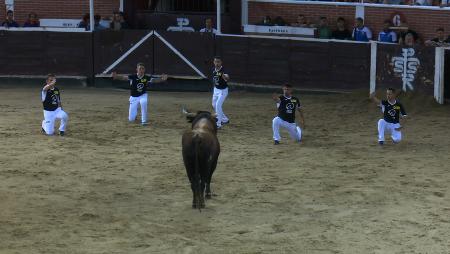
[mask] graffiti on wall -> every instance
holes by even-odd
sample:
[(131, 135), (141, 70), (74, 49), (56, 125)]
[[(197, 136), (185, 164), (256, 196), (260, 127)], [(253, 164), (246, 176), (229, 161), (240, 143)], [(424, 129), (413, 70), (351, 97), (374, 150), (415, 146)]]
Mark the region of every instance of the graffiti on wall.
[(392, 57), (392, 61), (394, 69), (394, 72), (401, 76), (403, 84), (403, 90), (405, 91), (410, 90), (414, 90), (413, 82), (415, 78), (418, 68), (420, 64), (420, 60), (415, 56), (415, 50), (412, 48), (403, 48), (401, 56)]

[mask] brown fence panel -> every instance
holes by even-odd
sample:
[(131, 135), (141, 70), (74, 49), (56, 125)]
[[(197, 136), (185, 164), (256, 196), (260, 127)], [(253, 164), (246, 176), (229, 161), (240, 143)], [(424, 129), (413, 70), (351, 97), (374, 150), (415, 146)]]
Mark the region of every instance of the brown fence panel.
[(65, 75), (92, 76), (93, 72), (92, 63), (92, 35), (88, 33), (44, 33), (45, 43), (43, 50), (46, 56), (45, 62), (47, 67), (47, 72), (56, 73), (60, 73)]
[(370, 77), (370, 59), (371, 53), (370, 44), (362, 43), (330, 42), (330, 53), (329, 60), (331, 63), (331, 68), (327, 86), (336, 89), (369, 89)]
[[(248, 67), (249, 57), (249, 43), (250, 39), (246, 37), (217, 36), (215, 41), (216, 45), (216, 55), (221, 56), (224, 62), (224, 67), (230, 75), (233, 82), (245, 83), (249, 83)], [(211, 75), (210, 73), (207, 74)]]
[[(94, 33), (94, 57), (95, 73), (97, 74), (101, 73), (105, 70), (137, 43), (151, 31), (145, 30), (123, 30), (121, 31), (100, 31)], [(151, 72), (153, 68), (153, 38), (150, 37), (112, 70), (121, 73), (132, 73), (136, 71), (136, 65), (139, 61), (145, 64), (148, 72)]]
[(273, 40), (253, 38), (249, 40), (248, 68), (247, 73), (249, 82), (259, 84), (272, 84), (274, 85), (289, 82), (290, 78), (289, 62), (290, 52), (290, 40)]
[(370, 46), (366, 44), (340, 43), (333, 42), (301, 41), (285, 39), (275, 39), (219, 36), (217, 40), (217, 52), (223, 56), (227, 70), (233, 78), (233, 82), (273, 85), (281, 85), (289, 81), (294, 87), (312, 89), (351, 89), (368, 87), (370, 75)]
[(1, 45), (2, 56), (0, 59), (0, 75), (36, 75), (43, 74), (47, 72), (45, 48), (45, 37), (43, 33), (38, 32), (34, 33), (26, 32), (15, 32), (3, 31), (0, 35), (2, 39), (2, 47)]
[[(210, 34), (187, 32), (176, 32), (158, 31), (159, 35), (163, 37), (166, 41), (182, 54), (186, 59), (204, 74), (208, 76), (209, 72), (211, 72), (213, 58), (215, 49), (214, 36)], [(174, 75), (191, 76), (201, 76), (177, 55), (164, 43), (159, 38), (155, 37), (155, 73), (166, 73)]]
[(2, 43), (2, 48), (0, 51), (0, 75), (44, 75), (51, 72), (61, 75), (70, 75), (89, 76), (92, 72), (92, 66), (91, 62), (92, 57), (91, 42), (91, 35), (87, 33), (68, 33), (46, 32), (36, 32), (2, 31), (0, 34), (0, 40)]
[(419, 91), (427, 94), (432, 95), (434, 90), (434, 76), (435, 54), (435, 47), (420, 47), (408, 48), (397, 45), (383, 44), (378, 44), (377, 55), (377, 88), (384, 88), (391, 87), (401, 89), (405, 87), (409, 90)]
[(328, 77), (331, 69), (330, 62), (330, 54), (329, 43), (325, 42), (294, 41), (293, 41), (291, 43), (290, 68), (291, 72), (290, 74), (292, 83), (294, 87), (315, 89), (319, 88), (323, 88), (327, 86)]

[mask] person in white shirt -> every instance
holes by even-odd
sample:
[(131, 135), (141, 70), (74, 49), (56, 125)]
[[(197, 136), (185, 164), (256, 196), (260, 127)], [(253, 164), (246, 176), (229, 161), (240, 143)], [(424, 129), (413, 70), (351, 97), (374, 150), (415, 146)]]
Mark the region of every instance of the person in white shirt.
[(200, 32), (203, 33), (211, 33), (216, 34), (217, 32), (217, 30), (213, 28), (213, 23), (211, 18), (207, 18), (205, 21), (205, 25), (206, 27), (201, 29)]

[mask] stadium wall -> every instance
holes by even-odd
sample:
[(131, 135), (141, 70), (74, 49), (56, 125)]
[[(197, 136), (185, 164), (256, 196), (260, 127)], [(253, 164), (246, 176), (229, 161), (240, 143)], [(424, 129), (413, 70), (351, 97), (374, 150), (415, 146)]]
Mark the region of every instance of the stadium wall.
[[(8, 76), (27, 75), (44, 75), (50, 72), (63, 75), (91, 77), (102, 73), (122, 56), (127, 56), (111, 69), (120, 73), (133, 73), (137, 62), (144, 62), (149, 73), (174, 75), (188, 77), (200, 77), (187, 63), (188, 61), (206, 76), (210, 75), (213, 55), (222, 55), (227, 70), (233, 78), (233, 82), (239, 83), (272, 86), (280, 86), (287, 82), (300, 89), (337, 90), (368, 89), (370, 81), (372, 49), (370, 43), (362, 43), (316, 40), (301, 40), (294, 38), (280, 38), (240, 36), (234, 35), (213, 36), (209, 34), (157, 31), (172, 49), (158, 37), (152, 35), (133, 51), (127, 52), (151, 31), (137, 30), (126, 30), (122, 31), (101, 31), (93, 33), (23, 32), (13, 31), (0, 31), (0, 43), (4, 46), (0, 47), (0, 75)], [(391, 87), (412, 89), (433, 95), (435, 50), (430, 47), (403, 48), (398, 45), (377, 44), (376, 79), (377, 87)], [(185, 62), (173, 49), (177, 50), (186, 60)]]
[(409, 29), (415, 30), (424, 41), (435, 37), (437, 27), (443, 27), (448, 34), (450, 31), (450, 9), (446, 8), (432, 7), (423, 7), (395, 6), (371, 4), (361, 5), (350, 3), (338, 3), (334, 4), (330, 3), (306, 2), (301, 1), (294, 3), (273, 3), (255, 0), (248, 3), (248, 20), (249, 24), (254, 24), (260, 22), (264, 16), (268, 15), (272, 17), (280, 16), (290, 23), (295, 22), (296, 18), (299, 14), (305, 15), (307, 19), (317, 24), (319, 18), (323, 16), (327, 17), (331, 26), (334, 30), (337, 17), (343, 17), (347, 20), (347, 24), (350, 29), (353, 25), (356, 14), (356, 6), (363, 6), (365, 23), (372, 31), (375, 37), (382, 29), (384, 20), (391, 19), (395, 13), (400, 13), (408, 25)]

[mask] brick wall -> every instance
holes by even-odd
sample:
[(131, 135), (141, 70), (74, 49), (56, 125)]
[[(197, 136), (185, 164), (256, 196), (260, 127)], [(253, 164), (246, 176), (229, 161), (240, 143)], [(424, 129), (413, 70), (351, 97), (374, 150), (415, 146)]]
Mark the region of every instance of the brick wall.
[[(434, 38), (436, 28), (441, 27), (445, 29), (447, 34), (450, 34), (450, 10), (437, 10), (410, 8), (397, 8), (365, 6), (365, 23), (372, 31), (375, 38), (382, 29), (383, 23), (385, 19), (390, 19), (393, 13), (398, 12), (402, 14), (406, 20), (410, 29), (416, 31), (423, 40)], [(335, 19), (340, 16), (346, 18), (349, 28), (353, 27), (356, 7), (352, 6), (335, 5), (325, 4), (321, 5), (315, 4), (297, 4), (275, 3), (249, 2), (249, 23), (252, 24), (259, 22), (264, 16), (268, 15), (272, 17), (281, 16), (289, 22), (294, 22), (298, 14), (302, 14), (306, 16), (310, 22), (317, 23), (319, 17), (324, 16), (328, 17), (331, 25), (334, 30), (335, 26)]]
[[(14, 8), (15, 12), (15, 19), (22, 26), (30, 12), (35, 12), (41, 18), (58, 18), (81, 19), (84, 14), (89, 12), (89, 0), (66, 1), (58, 0), (41, 0), (37, 1), (23, 0), (15, 0)], [(107, 17), (111, 17), (113, 12), (119, 10), (120, 4), (120, 0), (95, 0), (94, 3), (95, 3), (94, 7), (95, 13)], [(1, 0), (0, 7), (2, 9), (0, 12), (0, 16), (3, 21), (4, 18), (4, 11), (5, 9), (3, 0)]]
[(5, 18), (6, 10), (5, 1), (0, 1), (0, 26), (1, 24), (4, 20)]

